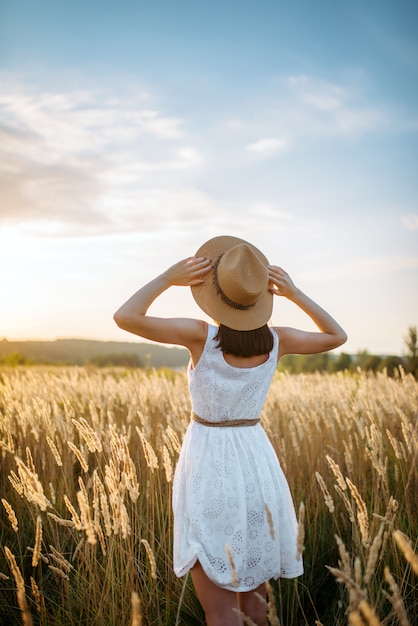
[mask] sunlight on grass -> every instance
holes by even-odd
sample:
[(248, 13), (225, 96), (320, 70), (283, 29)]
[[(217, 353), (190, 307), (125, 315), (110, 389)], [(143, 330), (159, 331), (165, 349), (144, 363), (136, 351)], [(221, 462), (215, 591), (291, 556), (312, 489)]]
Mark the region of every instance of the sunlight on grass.
[[(172, 527), (171, 494), (173, 473), (191, 410), (185, 372), (142, 370), (21, 367), (0, 369), (0, 447), (2, 480), (1, 495), (0, 617), (9, 624), (106, 624), (203, 625), (203, 615), (188, 579), (177, 580), (172, 571)], [(261, 418), (283, 466), (300, 516), (299, 545), (293, 548), (303, 554), (305, 573), (299, 580), (272, 582), (269, 592), (270, 619), (281, 625), (418, 624), (417, 492), (417, 410), (418, 384), (411, 375), (388, 378), (384, 373), (376, 375), (359, 372), (355, 374), (276, 374)]]

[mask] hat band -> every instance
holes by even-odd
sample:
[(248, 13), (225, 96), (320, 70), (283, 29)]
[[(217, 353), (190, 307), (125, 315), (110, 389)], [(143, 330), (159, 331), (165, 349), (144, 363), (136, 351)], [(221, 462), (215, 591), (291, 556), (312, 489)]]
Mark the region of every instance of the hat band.
[(214, 265), (213, 272), (213, 280), (217, 295), (221, 297), (222, 301), (229, 306), (235, 309), (240, 310), (247, 310), (255, 306), (256, 302), (246, 305), (241, 304), (233, 301), (224, 293), (219, 283), (218, 278), (218, 271), (217, 273), (219, 263), (223, 255), (222, 253), (216, 261)]

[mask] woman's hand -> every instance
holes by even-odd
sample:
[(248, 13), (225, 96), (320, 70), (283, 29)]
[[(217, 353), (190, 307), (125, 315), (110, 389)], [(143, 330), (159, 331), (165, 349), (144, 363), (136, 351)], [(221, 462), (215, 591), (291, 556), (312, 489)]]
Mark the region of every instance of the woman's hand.
[(189, 257), (178, 262), (169, 268), (163, 273), (163, 277), (167, 280), (170, 286), (194, 286), (204, 283), (205, 276), (212, 268), (212, 261), (203, 257)]
[(272, 294), (285, 297), (293, 302), (310, 317), (320, 332), (310, 332), (288, 327), (275, 327), (280, 339), (279, 358), (286, 354), (313, 354), (330, 350), (343, 344), (347, 339), (346, 333), (336, 321), (329, 314), (298, 288), (294, 284), (289, 275), (282, 268), (275, 266), (267, 266), (269, 274), (269, 290)]
[(294, 284), (292, 280), (286, 271), (279, 267), (275, 266), (267, 266), (269, 274), (269, 291), (273, 294), (279, 296), (283, 296), (289, 298), (293, 297), (297, 291), (297, 289)]
[(118, 310), (114, 316), (115, 321), (120, 328), (154, 341), (185, 346), (194, 354), (200, 353), (207, 335), (207, 329), (203, 321), (185, 318), (162, 318), (147, 315), (148, 309), (158, 296), (172, 286), (189, 286), (202, 284), (206, 276), (212, 268), (211, 260), (201, 257), (189, 257), (176, 263), (145, 285), (130, 297)]

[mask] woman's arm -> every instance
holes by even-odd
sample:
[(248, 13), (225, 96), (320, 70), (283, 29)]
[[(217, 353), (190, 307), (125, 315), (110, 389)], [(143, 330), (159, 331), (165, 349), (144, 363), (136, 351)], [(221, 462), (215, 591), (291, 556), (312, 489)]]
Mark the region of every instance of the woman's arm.
[(189, 257), (177, 263), (152, 280), (133, 295), (120, 307), (114, 315), (115, 322), (122, 329), (156, 342), (183, 345), (191, 349), (196, 341), (200, 341), (205, 331), (205, 324), (199, 320), (184, 318), (163, 318), (148, 316), (147, 311), (156, 298), (171, 286), (189, 286), (203, 283), (205, 274), (211, 270), (211, 261), (203, 258)]
[(311, 318), (321, 332), (309, 332), (287, 327), (280, 327), (276, 329), (280, 337), (279, 357), (288, 354), (312, 354), (327, 351), (337, 347), (345, 343), (347, 339), (346, 333), (333, 317), (295, 286), (288, 274), (281, 268), (269, 265), (270, 291), (275, 295), (283, 296), (293, 302)]

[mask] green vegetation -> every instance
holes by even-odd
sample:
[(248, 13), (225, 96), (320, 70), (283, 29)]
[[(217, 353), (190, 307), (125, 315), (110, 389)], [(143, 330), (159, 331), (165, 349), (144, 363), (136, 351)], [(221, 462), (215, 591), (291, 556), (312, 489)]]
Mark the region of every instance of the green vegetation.
[(407, 351), (405, 356), (390, 355), (382, 356), (369, 354), (366, 350), (358, 352), (355, 356), (343, 352), (338, 355), (331, 353), (324, 353), (312, 355), (288, 355), (282, 358), (279, 364), (279, 370), (295, 374), (296, 373), (323, 372), (334, 373), (342, 371), (348, 371), (355, 372), (360, 369), (369, 372), (386, 372), (389, 377), (398, 376), (401, 370), (418, 378), (417, 327), (410, 327), (405, 342)]
[(27, 364), (62, 365), (82, 365), (93, 364), (99, 367), (117, 365), (128, 367), (167, 367), (176, 368), (186, 366), (189, 357), (187, 350), (177, 347), (162, 346), (157, 344), (126, 342), (109, 342), (89, 340), (67, 339), (60, 339), (53, 341), (10, 341), (3, 339), (0, 343), (0, 364), (12, 365)]
[[(93, 365), (99, 367), (117, 366), (131, 368), (139, 367), (154, 368), (185, 368), (189, 358), (187, 350), (177, 347), (162, 346), (157, 344), (124, 342), (106, 342), (87, 340), (69, 340), (13, 342), (3, 339), (0, 343), (0, 364), (11, 366), (40, 364), (55, 365)], [(301, 373), (350, 371), (354, 372), (359, 369), (372, 372), (386, 372), (390, 377), (397, 376), (400, 370), (418, 377), (418, 361), (417, 328), (410, 326), (405, 341), (406, 352), (404, 356), (392, 355), (372, 355), (365, 350), (353, 355), (343, 352), (339, 354), (327, 353), (312, 355), (287, 355), (280, 362), (278, 370), (294, 374)]]
[(367, 351), (363, 351), (353, 356), (343, 352), (339, 355), (335, 355), (328, 353), (324, 353), (312, 355), (287, 355), (281, 359), (279, 366), (279, 370), (294, 374), (301, 373), (323, 372), (334, 373), (341, 371), (349, 371), (354, 372), (359, 369), (376, 373), (385, 371), (391, 377), (399, 374), (400, 368), (409, 373), (408, 359), (397, 356), (384, 356), (370, 355)]

